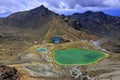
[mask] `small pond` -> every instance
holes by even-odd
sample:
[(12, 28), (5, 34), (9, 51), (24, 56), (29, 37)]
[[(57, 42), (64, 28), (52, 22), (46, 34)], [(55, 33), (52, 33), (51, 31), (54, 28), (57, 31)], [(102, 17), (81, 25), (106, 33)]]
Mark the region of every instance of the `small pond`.
[(46, 53), (47, 51), (47, 49), (45, 48), (38, 48), (37, 51), (38, 52)]
[(56, 43), (60, 43), (61, 39), (60, 37), (53, 37), (52, 40), (52, 42), (58, 44)]

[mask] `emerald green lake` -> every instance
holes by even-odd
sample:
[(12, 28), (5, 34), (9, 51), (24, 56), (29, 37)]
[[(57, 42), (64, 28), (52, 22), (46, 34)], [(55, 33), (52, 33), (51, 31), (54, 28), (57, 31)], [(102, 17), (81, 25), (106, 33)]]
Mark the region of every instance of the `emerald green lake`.
[(88, 50), (73, 48), (69, 48), (71, 49), (61, 50), (54, 50), (54, 54), (53, 52), (54, 56), (54, 60), (57, 64), (62, 65), (86, 65), (95, 63), (102, 59), (106, 57), (107, 54), (103, 52), (92, 50)]

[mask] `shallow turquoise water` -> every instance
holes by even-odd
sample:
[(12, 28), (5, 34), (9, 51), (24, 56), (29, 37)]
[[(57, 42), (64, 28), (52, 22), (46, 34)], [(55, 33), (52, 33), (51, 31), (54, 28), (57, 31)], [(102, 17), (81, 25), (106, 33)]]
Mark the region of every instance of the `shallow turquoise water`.
[(37, 52), (42, 52), (43, 53), (47, 52), (47, 49), (45, 48), (39, 48), (38, 47)]

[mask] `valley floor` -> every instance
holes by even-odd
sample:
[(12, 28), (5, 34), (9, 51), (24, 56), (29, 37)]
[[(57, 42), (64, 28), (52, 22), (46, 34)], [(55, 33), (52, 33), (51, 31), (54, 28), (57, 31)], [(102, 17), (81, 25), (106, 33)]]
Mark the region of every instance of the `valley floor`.
[[(93, 46), (90, 42), (82, 41), (71, 42), (58, 44), (48, 43), (40, 43), (42, 44), (34, 43), (27, 43), (22, 41), (20, 42), (14, 42), (11, 47), (10, 41), (9, 43), (4, 43), (4, 42), (0, 45), (2, 46), (0, 50), (3, 51), (3, 52), (3, 53), (0, 53), (0, 61), (3, 63), (7, 64), (8, 66), (15, 67), (18, 71), (20, 74), (18, 80), (72, 80), (72, 79), (69, 72), (72, 68), (74, 66), (61, 66), (56, 64), (53, 59), (53, 50), (55, 49), (59, 49), (76, 48), (86, 48), (86, 46), (90, 49), (95, 49), (93, 48), (96, 46)], [(98, 63), (86, 66), (75, 66), (82, 71), (87, 71), (89, 72), (89, 76), (94, 80), (119, 80), (120, 78), (120, 58), (119, 60), (120, 54), (113, 53), (109, 52), (105, 52), (110, 56), (106, 58), (98, 62)], [(35, 51), (39, 48), (46, 48), (47, 50), (48, 51), (44, 53), (40, 52)], [(100, 50), (99, 51), (103, 50), (99, 47), (97, 48), (94, 48), (96, 49)], [(21, 45), (16, 45), (16, 44), (20, 44)], [(8, 46), (3, 46), (6, 45)], [(7, 50), (3, 50), (5, 49)]]

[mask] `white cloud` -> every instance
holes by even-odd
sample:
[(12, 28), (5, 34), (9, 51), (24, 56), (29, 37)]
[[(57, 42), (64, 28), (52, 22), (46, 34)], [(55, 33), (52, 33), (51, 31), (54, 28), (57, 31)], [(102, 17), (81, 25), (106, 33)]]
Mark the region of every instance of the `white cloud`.
[(32, 9), (41, 5), (43, 5), (51, 10), (59, 13), (60, 12), (65, 12), (69, 11), (78, 12), (82, 11), (91, 10), (95, 11), (100, 10), (114, 8), (120, 8), (120, 0), (0, 0), (0, 17), (1, 15), (1, 14), (8, 13), (8, 14), (20, 11), (23, 11)]
[(120, 0), (106, 0), (102, 3), (105, 5), (110, 6), (108, 7), (120, 8)]
[(73, 8), (77, 9), (81, 9), (83, 7), (78, 4), (75, 4), (77, 5)]
[(67, 4), (63, 2), (61, 0), (59, 4), (61, 10), (62, 9), (69, 9), (69, 8), (68, 4)]

